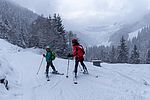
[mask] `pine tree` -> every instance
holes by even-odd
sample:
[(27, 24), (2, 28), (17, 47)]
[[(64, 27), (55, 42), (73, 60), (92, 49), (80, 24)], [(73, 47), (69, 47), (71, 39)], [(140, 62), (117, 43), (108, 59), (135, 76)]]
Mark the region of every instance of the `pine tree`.
[(55, 30), (58, 36), (60, 41), (58, 45), (60, 45), (58, 46), (62, 48), (58, 48), (59, 50), (59, 55), (60, 53), (62, 57), (62, 54), (65, 58), (67, 55), (67, 53), (65, 52), (68, 52), (67, 48), (68, 50), (67, 45), (67, 35), (65, 31), (64, 26), (63, 26), (61, 17), (60, 17), (58, 13), (58, 15), (54, 14), (54, 32)]
[(65, 33), (64, 26), (62, 24), (62, 20), (60, 16), (58, 15), (56, 18), (56, 23), (57, 31), (61, 34)]
[(116, 54), (117, 56), (117, 51), (115, 47), (113, 45), (109, 55), (110, 63), (116, 63), (117, 61)]
[[(54, 20), (56, 19), (52, 19), (50, 16), (47, 18), (42, 17), (44, 16), (40, 16), (32, 23), (31, 28), (32, 28), (31, 32), (32, 36), (31, 34), (29, 41), (29, 46), (31, 47), (36, 46), (40, 48), (45, 48), (46, 46), (50, 46), (51, 49), (56, 53), (58, 57), (66, 57), (67, 53), (67, 48), (66, 50), (67, 46), (66, 37), (64, 33), (63, 34), (60, 34), (63, 32), (57, 30), (57, 26), (55, 26), (59, 24)], [(64, 29), (63, 31), (64, 32)]]
[(148, 50), (147, 55), (146, 63), (149, 64), (150, 64), (150, 50)]
[(135, 44), (134, 47), (132, 51), (131, 52), (130, 63), (135, 64), (139, 64), (140, 62), (140, 58), (139, 54), (140, 56), (138, 49), (137, 51), (137, 46)]
[(118, 53), (117, 62), (120, 63), (128, 63), (128, 49), (126, 43), (126, 42), (123, 36), (122, 37), (120, 41), (120, 46), (118, 46)]
[(67, 33), (68, 45), (68, 50), (70, 54), (72, 51), (72, 45), (70, 44), (72, 44), (71, 40), (72, 40), (74, 36), (72, 31), (70, 31)]

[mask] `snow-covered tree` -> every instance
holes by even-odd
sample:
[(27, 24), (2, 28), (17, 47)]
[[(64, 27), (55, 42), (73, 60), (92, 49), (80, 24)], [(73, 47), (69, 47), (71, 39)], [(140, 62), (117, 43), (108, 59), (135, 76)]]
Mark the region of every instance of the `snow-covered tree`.
[(131, 52), (130, 63), (135, 64), (139, 64), (140, 62), (140, 55), (136, 45), (134, 45), (134, 47), (132, 51)]
[[(56, 24), (55, 26), (57, 30), (60, 34), (64, 34), (65, 33), (64, 26), (63, 26), (61, 17), (60, 17), (58, 13), (57, 17), (55, 14), (54, 17), (55, 15), (54, 20)], [(55, 18), (56, 16), (56, 20)]]
[(148, 50), (147, 54), (146, 63), (149, 64), (150, 64), (150, 50)]
[(110, 63), (116, 63), (117, 61), (117, 51), (115, 47), (113, 45), (109, 55)]
[(118, 47), (118, 53), (117, 62), (120, 63), (128, 63), (128, 50), (126, 42), (123, 36), (122, 37), (120, 41), (120, 45)]
[(65, 35), (64, 30), (58, 30), (58, 26), (59, 26), (56, 19), (54, 17), (54, 19), (50, 17), (46, 18), (42, 17), (44, 16), (40, 16), (32, 23), (31, 28), (32, 29), (30, 35), (31, 33), (31, 36), (29, 40), (29, 47), (37, 46), (37, 47), (41, 48), (45, 48), (47, 45), (51, 47), (52, 51), (53, 49), (59, 57), (66, 57), (67, 53), (67, 44), (66, 33)]
[(23, 8), (17, 5), (12, 2), (11, 2), (8, 0), (0, 0), (0, 10), (1, 8), (0, 13), (0, 38), (6, 39), (8, 42), (9, 40), (9, 42), (22, 47), (27, 47), (28, 43), (28, 40), (30, 28), (30, 24), (36, 19), (38, 15), (29, 10), (25, 8)]

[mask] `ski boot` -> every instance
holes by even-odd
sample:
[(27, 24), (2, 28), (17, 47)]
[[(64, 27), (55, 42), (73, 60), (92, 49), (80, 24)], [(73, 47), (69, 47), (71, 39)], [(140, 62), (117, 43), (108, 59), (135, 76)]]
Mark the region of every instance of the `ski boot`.
[(84, 70), (83, 73), (84, 74), (89, 74), (87, 68), (82, 69)]
[(57, 74), (59, 72), (57, 71), (52, 71), (52, 74)]

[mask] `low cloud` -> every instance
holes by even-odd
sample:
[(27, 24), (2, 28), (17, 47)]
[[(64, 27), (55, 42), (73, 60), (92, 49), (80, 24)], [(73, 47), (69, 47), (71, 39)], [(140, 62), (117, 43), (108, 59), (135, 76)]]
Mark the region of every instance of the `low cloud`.
[(50, 14), (57, 13), (58, 13), (62, 16), (65, 21), (66, 22), (70, 21), (74, 22), (74, 24), (82, 25), (89, 24), (98, 25), (102, 23), (112, 23), (117, 21), (126, 20), (130, 22), (131, 20), (135, 20), (139, 18), (144, 15), (144, 13), (148, 10), (150, 5), (150, 1), (148, 0), (106, 0), (13, 0), (21, 5), (30, 9), (31, 9), (39, 14), (43, 14), (46, 16)]

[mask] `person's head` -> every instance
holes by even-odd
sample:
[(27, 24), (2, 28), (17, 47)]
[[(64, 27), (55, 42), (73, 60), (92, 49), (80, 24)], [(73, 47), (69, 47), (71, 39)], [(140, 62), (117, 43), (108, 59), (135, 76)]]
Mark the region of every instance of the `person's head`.
[(79, 44), (77, 39), (72, 39), (72, 45), (78, 45)]
[(48, 52), (52, 51), (51, 50), (49, 46), (46, 46), (46, 51)]

